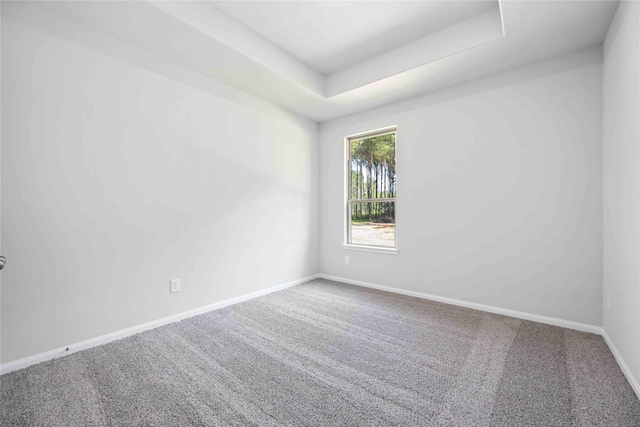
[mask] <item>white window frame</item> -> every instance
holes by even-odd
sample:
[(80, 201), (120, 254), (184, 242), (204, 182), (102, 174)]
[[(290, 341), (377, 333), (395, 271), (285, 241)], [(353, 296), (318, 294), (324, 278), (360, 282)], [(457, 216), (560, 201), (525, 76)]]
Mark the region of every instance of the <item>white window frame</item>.
[[(396, 144), (395, 148), (396, 162), (396, 174), (397, 172), (398, 144), (397, 145), (398, 138), (397, 126), (396, 125), (347, 136), (344, 140), (344, 210), (343, 214), (344, 218), (344, 232), (343, 249), (350, 250), (394, 255), (399, 254), (398, 245), (398, 229), (397, 225), (398, 211), (398, 195), (394, 198), (368, 199), (350, 199), (351, 183), (351, 174), (350, 141), (352, 140), (384, 135), (394, 133), (396, 134)], [(395, 213), (394, 233), (395, 243), (395, 247), (352, 244), (350, 240), (351, 203), (356, 202), (366, 202), (370, 200), (378, 202), (393, 201)]]

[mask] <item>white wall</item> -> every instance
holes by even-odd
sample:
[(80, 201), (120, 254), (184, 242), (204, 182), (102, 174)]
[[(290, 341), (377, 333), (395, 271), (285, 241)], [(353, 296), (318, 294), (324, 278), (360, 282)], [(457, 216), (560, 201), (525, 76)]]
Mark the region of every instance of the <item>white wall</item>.
[[(321, 272), (335, 276), (594, 325), (601, 325), (602, 283), (602, 72), (600, 48), (466, 84), (453, 89), (323, 123), (320, 131), (321, 233)], [(397, 124), (398, 199), (397, 237), (399, 256), (343, 250), (343, 140), (344, 136)], [(350, 255), (350, 264), (345, 266), (344, 255)]]
[(604, 193), (604, 246), (603, 293), (610, 296), (610, 309), (605, 306), (603, 310), (603, 326), (634, 376), (637, 384), (640, 380), (640, 57), (639, 53), (640, 35), (640, 3), (633, 1), (621, 1), (606, 38), (604, 46), (604, 159), (603, 163)]
[[(10, 361), (318, 273), (318, 217), (317, 125), (221, 84), (190, 85), (183, 81), (203, 82), (202, 76), (191, 75), (125, 45), (25, 5), (2, 3), (2, 249), (9, 262), (2, 274), (2, 364)], [(182, 292), (169, 294), (169, 279), (181, 278)], [(104, 52), (119, 52), (130, 61)]]
[[(321, 126), (318, 149), (318, 125), (244, 93), (33, 6), (5, 1), (2, 5), (2, 251), (10, 260), (2, 275), (1, 364), (13, 360), (321, 272), (342, 277), (595, 325), (602, 325), (602, 130), (602, 57), (599, 49), (521, 68), (432, 94), (328, 122)], [(637, 329), (640, 301), (638, 255), (638, 186), (618, 170), (638, 178), (637, 125), (638, 99), (626, 97), (628, 86), (638, 86), (637, 27), (638, 6), (623, 3), (605, 45), (605, 185), (605, 241), (605, 293), (611, 292), (613, 310), (604, 312), (605, 327), (638, 378), (640, 336)], [(398, 125), (398, 256), (343, 251), (343, 136), (390, 125)], [(181, 278), (183, 292), (169, 295), (168, 280)]]

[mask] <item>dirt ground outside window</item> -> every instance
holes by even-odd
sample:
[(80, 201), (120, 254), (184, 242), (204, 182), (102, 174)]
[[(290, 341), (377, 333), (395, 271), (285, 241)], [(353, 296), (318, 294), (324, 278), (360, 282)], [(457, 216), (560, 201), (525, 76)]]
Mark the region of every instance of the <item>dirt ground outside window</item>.
[(353, 223), (351, 226), (351, 243), (355, 244), (389, 247), (395, 247), (395, 224), (379, 223), (371, 223)]

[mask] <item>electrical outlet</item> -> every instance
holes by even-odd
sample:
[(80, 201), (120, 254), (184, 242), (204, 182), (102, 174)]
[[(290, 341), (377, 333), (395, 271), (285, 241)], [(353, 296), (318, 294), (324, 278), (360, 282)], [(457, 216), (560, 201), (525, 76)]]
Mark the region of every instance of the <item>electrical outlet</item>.
[(178, 279), (174, 279), (170, 281), (170, 292), (172, 293), (179, 292), (180, 290), (180, 280)]
[(350, 260), (349, 256), (345, 256), (345, 264), (350, 264)]
[(605, 297), (606, 308), (609, 309), (611, 308), (611, 300), (610, 295), (608, 292)]

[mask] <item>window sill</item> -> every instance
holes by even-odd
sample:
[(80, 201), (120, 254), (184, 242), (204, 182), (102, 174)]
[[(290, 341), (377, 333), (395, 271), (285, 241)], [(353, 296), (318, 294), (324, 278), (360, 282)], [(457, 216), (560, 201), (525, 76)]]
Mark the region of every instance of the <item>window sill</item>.
[(344, 250), (349, 250), (367, 252), (384, 254), (393, 255), (398, 255), (398, 248), (386, 248), (382, 247), (368, 246), (349, 244), (343, 244), (342, 246)]

